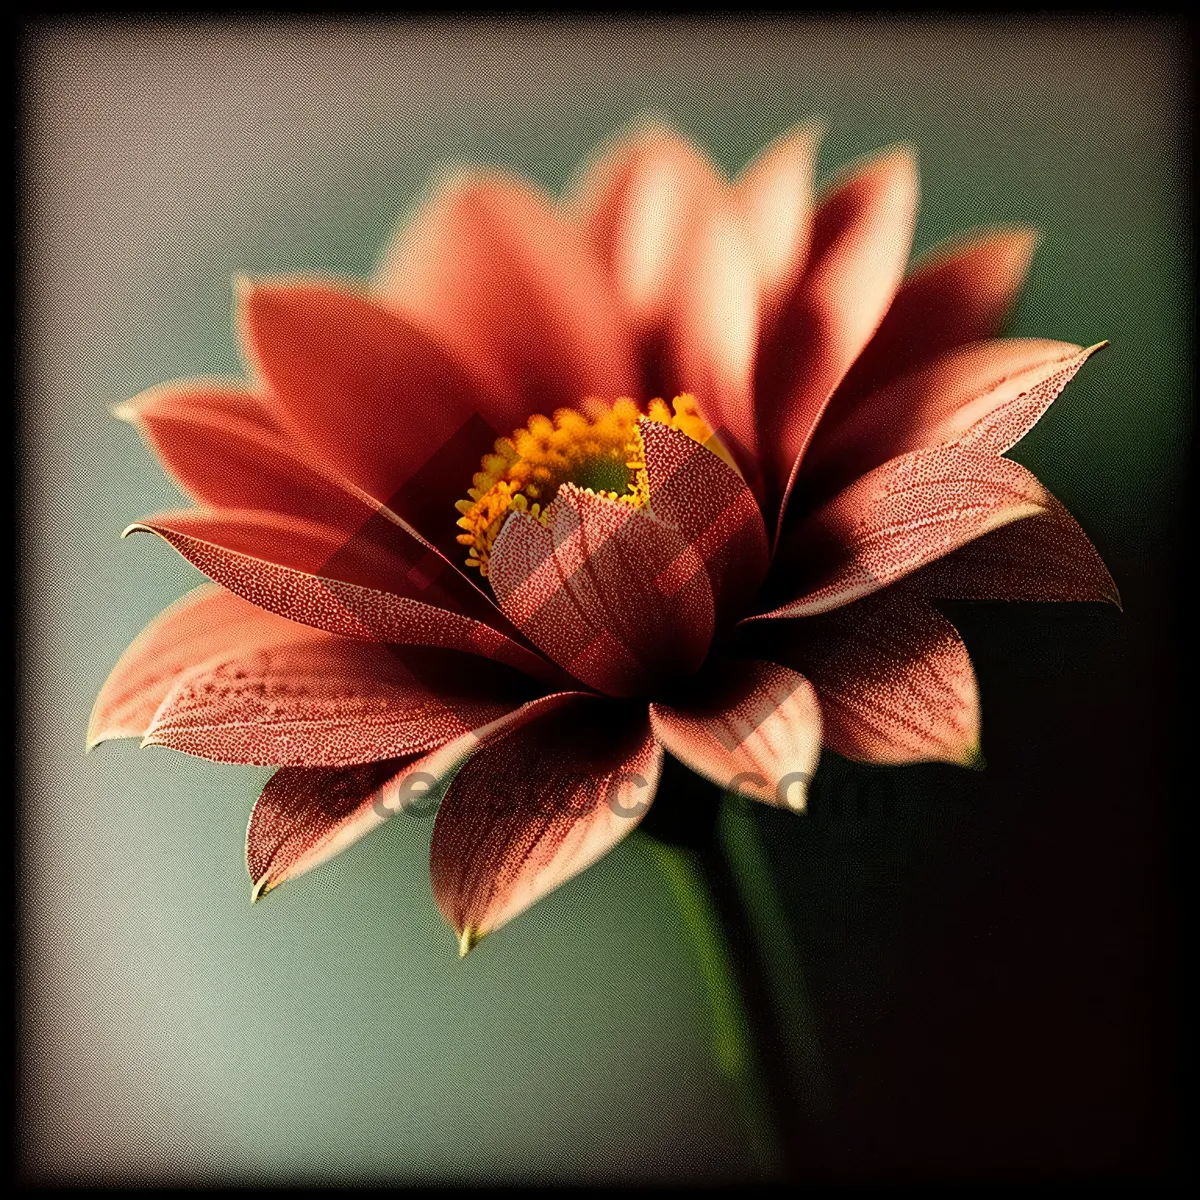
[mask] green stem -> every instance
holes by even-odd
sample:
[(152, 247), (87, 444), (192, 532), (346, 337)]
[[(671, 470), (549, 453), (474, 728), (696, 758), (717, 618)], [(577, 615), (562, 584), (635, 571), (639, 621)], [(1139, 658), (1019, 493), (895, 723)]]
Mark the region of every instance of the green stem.
[(713, 898), (700, 852), (648, 838), (646, 843), (657, 860), (672, 891), (695, 952), (704, 981), (710, 1009), (714, 1055), (719, 1068), (732, 1087), (758, 1176), (778, 1180), (784, 1172), (784, 1160), (777, 1142), (777, 1125), (734, 960), (727, 938), (727, 931)]
[(722, 851), (731, 868), (769, 982), (773, 1003), (799, 1091), (798, 1099), (811, 1126), (819, 1124), (829, 1111), (829, 1095), (819, 1041), (799, 955), (791, 937), (789, 922), (768, 863), (751, 802), (736, 797), (723, 803), (718, 829)]

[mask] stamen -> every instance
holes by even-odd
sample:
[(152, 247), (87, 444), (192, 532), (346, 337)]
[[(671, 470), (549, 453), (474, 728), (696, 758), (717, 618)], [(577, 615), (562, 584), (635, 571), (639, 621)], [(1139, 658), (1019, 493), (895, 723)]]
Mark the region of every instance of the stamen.
[[(545, 523), (544, 509), (552, 502), (561, 484), (569, 482), (591, 493), (622, 504), (643, 508), (650, 501), (643, 442), (637, 423), (641, 413), (634, 401), (623, 397), (610, 405), (598, 400), (584, 401), (584, 412), (560, 408), (551, 419), (539, 413), (529, 418), (526, 426), (495, 442), (494, 453), (485, 455), (466, 498), (455, 503), (460, 515), (458, 542), (467, 547), (466, 564), (487, 577), (491, 548), (509, 512), (522, 511)], [(699, 412), (694, 396), (681, 394), (668, 407), (662, 399), (650, 401), (648, 418), (676, 429), (725, 456)]]

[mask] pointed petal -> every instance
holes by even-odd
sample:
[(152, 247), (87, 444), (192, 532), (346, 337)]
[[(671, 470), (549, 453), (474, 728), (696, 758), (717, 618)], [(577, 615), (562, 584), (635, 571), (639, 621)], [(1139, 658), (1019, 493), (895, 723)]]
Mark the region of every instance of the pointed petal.
[(307, 640), (294, 639), (215, 657), (181, 676), (164, 699), (147, 730), (142, 745), (160, 745), (213, 761), (258, 765), (309, 767), (345, 766), (429, 751), (503, 716), (529, 698), (530, 684), (510, 670), (447, 650), (377, 645), (307, 630)]
[(247, 830), (246, 855), (255, 901), (286, 880), (301, 875), (333, 857), (399, 811), (427, 811), (439, 801), (453, 773), (485, 739), (501, 729), (520, 724), (563, 703), (567, 696), (560, 694), (535, 700), (484, 728), (470, 732), (427, 754), (338, 768), (284, 768), (274, 774), (254, 807)]
[(685, 536), (642, 509), (616, 503), (565, 483), (544, 514), (546, 525), (523, 513), (511, 514), (493, 546), (488, 574), (503, 611), (523, 635), (576, 678), (609, 695), (629, 696), (668, 679), (688, 675), (702, 663), (714, 630), (713, 595), (703, 561)]
[(478, 363), (510, 405), (502, 435), (521, 424), (530, 413), (576, 406), (587, 395), (611, 398), (632, 393), (635, 377), (627, 331), (598, 259), (578, 228), (559, 214), (551, 200), (517, 180), (497, 175), (460, 177), (447, 182), (401, 236), (379, 276), (379, 292), (386, 301), (467, 361)]
[(973, 669), (966, 649), (954, 627), (923, 599), (898, 589), (890, 589), (822, 616), (785, 623), (778, 628), (777, 658), (806, 674), (816, 688), (824, 718), (824, 744), (847, 758), (880, 763), (902, 763), (937, 759), (972, 766), (979, 752), (979, 700)]
[(753, 161), (734, 184), (734, 197), (749, 236), (764, 306), (772, 312), (788, 290), (796, 283), (805, 266), (812, 235), (813, 176), (816, 154), (824, 130), (819, 125), (809, 124), (785, 133)]
[(348, 544), (340, 532), (324, 526), (260, 512), (190, 510), (149, 517), (126, 530), (156, 533), (210, 578), (262, 608), (301, 623), (347, 637), (398, 644), (442, 646), (492, 658), (540, 678), (547, 678), (548, 665), (537, 655), (489, 625), (419, 598), (431, 587), (419, 564), (391, 558), (380, 545), (355, 538)]
[(460, 558), (453, 506), (497, 436), (511, 431), (513, 410), (495, 398), (473, 374), (410, 322), (373, 299), (319, 283), (246, 284), (239, 292), (239, 314), (246, 351), (269, 392), (277, 420), (306, 452), (401, 517), (456, 563)]
[(745, 604), (755, 595), (767, 572), (769, 553), (766, 531), (756, 500), (743, 479), (712, 452), (679, 431), (646, 419), (640, 421), (649, 483), (649, 506), (655, 517), (678, 530), (693, 547), (704, 564), (712, 588), (717, 619), (743, 611)]
[(759, 297), (758, 262), (740, 206), (705, 155), (671, 131), (656, 125), (622, 139), (590, 169), (566, 206), (590, 237), (629, 316), (641, 352), (640, 395), (666, 397), (694, 393), (709, 424), (734, 455), (747, 477), (757, 482), (756, 450), (757, 432), (753, 408), (753, 363), (757, 341)]
[(941, 245), (918, 264), (900, 288), (879, 329), (848, 374), (839, 391), (836, 404), (861, 398), (902, 375), (961, 345), (996, 336), (1006, 323), (1027, 275), (1039, 236), (1030, 228), (975, 230)]
[(693, 228), (725, 184), (705, 155), (668, 127), (654, 123), (619, 138), (589, 165), (582, 179), (571, 188), (564, 207), (583, 230), (598, 255), (622, 303), (639, 330), (662, 323), (679, 270), (679, 252), (691, 239)]
[(909, 151), (900, 148), (861, 165), (824, 198), (817, 210), (807, 271), (786, 300), (771, 338), (761, 348), (758, 372), (760, 440), (765, 456), (771, 495), (784, 503), (796, 464), (803, 453), (831, 395), (874, 332), (896, 293), (910, 249), (917, 199), (916, 165)]
[(888, 462), (856, 481), (800, 524), (780, 552), (782, 568), (795, 570), (803, 581), (794, 600), (752, 619), (807, 616), (833, 609), (882, 588), (1003, 525), (1047, 512), (1055, 501), (1030, 472), (1011, 460), (948, 448), (914, 452)]
[(798, 491), (824, 498), (880, 464), (910, 451), (954, 443), (978, 454), (1002, 454), (1024, 437), (1099, 345), (1086, 349), (1066, 343), (1037, 339), (981, 341), (955, 350), (853, 405), (840, 407), (823, 421), (804, 460), (797, 483)]
[(265, 398), (247, 389), (245, 381), (234, 379), (195, 378), (182, 380), (149, 389), (130, 400), (114, 406), (112, 410), (114, 416), (136, 425), (151, 417), (204, 416), (210, 419), (225, 417), (238, 422), (248, 422), (268, 431), (278, 431), (278, 427), (268, 411), (269, 403)]
[(305, 627), (267, 612), (215, 584), (204, 584), (177, 601), (152, 620), (124, 652), (100, 690), (89, 721), (87, 749), (111, 738), (143, 737), (164, 698), (181, 675), (214, 657), (278, 641), (288, 636), (306, 637), (311, 633)]
[(319, 521), (352, 532), (370, 519), (373, 511), (361, 498), (351, 494), (303, 453), (278, 428), (250, 415), (259, 401), (249, 393), (226, 392), (222, 397), (185, 382), (152, 389), (114, 411), (137, 427), (170, 476), (187, 495), (205, 507), (261, 509)]
[(453, 780), (438, 813), (430, 852), (434, 897), (442, 913), (468, 947), (515, 916), (607, 852), (636, 826), (652, 800), (661, 768), (661, 750), (651, 734), (644, 708), (618, 706), (598, 698), (580, 698), (493, 740), (472, 755)]
[(759, 328), (759, 291), (755, 258), (740, 214), (726, 196), (714, 196), (694, 218), (667, 282), (670, 294), (659, 327), (651, 333), (650, 349), (654, 362), (649, 374), (650, 392), (667, 397), (687, 393), (694, 393), (707, 423), (734, 455), (740, 468), (757, 487), (759, 480), (757, 427), (754, 403), (754, 367)]
[(812, 686), (804, 676), (778, 663), (730, 659), (708, 668), (689, 690), (688, 700), (679, 704), (651, 703), (650, 718), (656, 739), (674, 756), (722, 788), (743, 793), (761, 801), (800, 810), (805, 807), (808, 784), (815, 771), (821, 745), (822, 713)]
[(908, 582), (915, 591), (934, 598), (979, 600), (1102, 601), (1121, 606), (1117, 587), (1100, 556), (1077, 522), (1057, 500), (1052, 497), (1045, 513), (1001, 527), (917, 572)]

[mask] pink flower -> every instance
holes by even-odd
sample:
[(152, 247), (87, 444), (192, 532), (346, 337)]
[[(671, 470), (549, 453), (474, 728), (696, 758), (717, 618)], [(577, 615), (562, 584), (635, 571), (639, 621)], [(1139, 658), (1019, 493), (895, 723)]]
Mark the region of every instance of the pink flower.
[(436, 900), (466, 949), (614, 846), (649, 805), (665, 749), (705, 777), (766, 801), (800, 808), (822, 744), (855, 760), (972, 762), (979, 749), (979, 703), (970, 660), (956, 631), (930, 599), (1117, 600), (1112, 579), (1079, 526), (1027, 470), (1005, 456), (1095, 350), (1050, 340), (996, 338), (1026, 273), (1036, 239), (1026, 230), (975, 232), (906, 271), (917, 199), (916, 164), (903, 148), (855, 165), (811, 201), (815, 131), (801, 128), (774, 144), (732, 184), (676, 134), (654, 127), (612, 145), (562, 203), (502, 175), (467, 175), (445, 183), (395, 244), (370, 295), (304, 279), (239, 286), (238, 319), (254, 382), (178, 382), (147, 392), (122, 408), (196, 507), (149, 517), (131, 528), (157, 533), (213, 580), (161, 614), (126, 651), (96, 700), (89, 743), (129, 736), (217, 761), (279, 766), (251, 814), (246, 851), (256, 896), (323, 861), (429, 788), (446, 789), (434, 828), (431, 869)]

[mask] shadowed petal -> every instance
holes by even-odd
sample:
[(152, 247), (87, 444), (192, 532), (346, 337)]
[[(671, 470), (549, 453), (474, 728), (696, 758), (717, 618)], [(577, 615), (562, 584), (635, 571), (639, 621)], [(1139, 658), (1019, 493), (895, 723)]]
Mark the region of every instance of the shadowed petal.
[(646, 511), (608, 500), (565, 483), (544, 514), (546, 525), (522, 512), (510, 515), (492, 549), (488, 574), (502, 609), (521, 633), (576, 678), (610, 695), (627, 697), (668, 679), (689, 674), (702, 663), (714, 630), (713, 594), (704, 563), (687, 538)]
[(915, 591), (934, 598), (978, 600), (1053, 601), (1102, 601), (1121, 606), (1118, 590), (1100, 556), (1075, 519), (1052, 497), (1044, 513), (1001, 527), (915, 573), (906, 583)]
[(767, 571), (769, 552), (766, 531), (758, 505), (743, 479), (716, 455), (681, 432), (645, 418), (638, 423), (643, 440), (649, 485), (649, 506), (655, 517), (678, 530), (694, 548), (703, 562), (712, 587), (717, 619), (739, 612), (756, 593)]
[(644, 708), (618, 706), (602, 699), (581, 697), (514, 730), (504, 732), (472, 755), (452, 781), (437, 816), (431, 850), (431, 871), (435, 901), (460, 938), (460, 952), (465, 954), (479, 938), (507, 922), (608, 851), (636, 826), (652, 800), (661, 768), (661, 750), (651, 734)]
[(979, 698), (970, 658), (955, 628), (923, 599), (897, 589), (888, 590), (822, 616), (784, 623), (777, 628), (778, 642), (770, 653), (808, 676), (817, 690), (824, 719), (824, 744), (847, 758), (880, 763), (901, 763), (936, 759), (972, 766), (979, 753)]
[(169, 475), (186, 494), (201, 505), (222, 508), (261, 509), (319, 521), (352, 532), (371, 519), (374, 509), (318, 467), (296, 442), (254, 413), (262, 407), (251, 393), (229, 391), (219, 395), (201, 385), (183, 382), (153, 389), (114, 409), (114, 414), (137, 426)]
[(799, 673), (773, 662), (728, 659), (705, 670), (682, 704), (651, 703), (650, 718), (656, 739), (677, 758), (719, 786), (770, 803), (799, 810), (805, 807), (808, 783), (815, 771), (821, 744), (822, 713), (811, 684)]
[(1030, 472), (1011, 460), (948, 448), (910, 453), (876, 468), (822, 506), (791, 532), (779, 555), (803, 582), (793, 600), (755, 619), (812, 615), (838, 607), (881, 588), (1005, 524), (1049, 511), (1055, 501)]
[(375, 300), (318, 282), (243, 285), (239, 292), (239, 313), (246, 350), (269, 391), (275, 419), (312, 455), (406, 521), (455, 562), (459, 557), (452, 506), (496, 437), (512, 430), (517, 409), (497, 399), (467, 368), (408, 321)]
[(519, 426), (530, 413), (575, 406), (587, 395), (608, 398), (631, 394), (636, 379), (626, 327), (597, 257), (579, 229), (556, 211), (553, 201), (519, 181), (496, 175), (461, 177), (447, 182), (401, 236), (379, 275), (378, 291), (385, 300), (468, 362), (477, 362), (509, 405), (501, 434)]
[(833, 392), (877, 328), (900, 282), (910, 247), (917, 200), (916, 166), (909, 151), (898, 149), (857, 168), (822, 201), (816, 213), (807, 272), (785, 301), (771, 338), (761, 348), (757, 375), (760, 433), (770, 494), (783, 508), (794, 471)]
[(207, 584), (193, 590), (158, 615), (126, 649), (101, 688), (91, 714), (87, 738), (88, 750), (103, 741), (127, 737), (143, 738), (164, 698), (182, 674), (213, 658), (280, 641), (289, 636), (303, 639), (311, 636), (310, 629), (265, 611), (215, 584)]
[(564, 702), (562, 694), (534, 700), (490, 725), (468, 733), (426, 755), (390, 759), (343, 768), (283, 768), (271, 778), (255, 806), (247, 830), (246, 855), (255, 901), (283, 882), (320, 865), (398, 812), (425, 813), (439, 801), (451, 776), (484, 739), (498, 730), (521, 723)]
[(819, 428), (802, 465), (797, 483), (797, 494), (827, 496), (878, 465), (910, 451), (953, 443), (978, 454), (1004, 454), (1032, 428), (1057, 396), (1099, 346), (1084, 349), (1070, 344), (1040, 339), (1012, 339), (974, 343), (951, 352), (853, 405), (832, 409)]
[[(552, 673), (543, 659), (489, 625), (418, 598), (428, 590), (437, 595), (422, 565), (392, 558), (377, 544), (356, 538), (347, 543), (339, 530), (263, 512), (192, 510), (150, 517), (126, 530), (153, 532), (164, 539), (210, 578), (262, 608), (309, 626), (347, 637), (398, 644), (442, 646), (492, 658), (543, 679)], [(431, 572), (442, 561), (431, 554)]]
[(816, 153), (824, 129), (811, 123), (790, 131), (773, 143), (748, 166), (733, 186), (734, 198), (748, 233), (764, 307), (771, 312), (797, 281), (806, 264), (812, 231), (813, 176)]
[(308, 767), (344, 766), (426, 752), (497, 719), (529, 698), (530, 685), (508, 669), (447, 650), (377, 645), (307, 630), (307, 639), (294, 639), (215, 657), (181, 676), (155, 713), (142, 745), (160, 745), (213, 761), (245, 764)]
[(834, 405), (853, 401), (960, 345), (997, 336), (1007, 320), (1025, 280), (1038, 240), (1037, 232), (1024, 228), (978, 230), (945, 243), (920, 262), (900, 288), (881, 325), (844, 380)]

